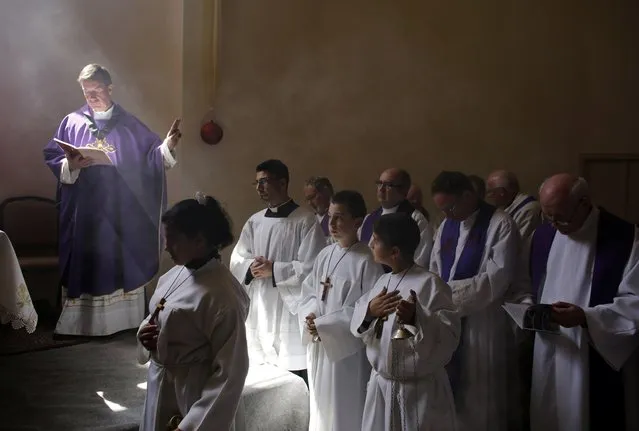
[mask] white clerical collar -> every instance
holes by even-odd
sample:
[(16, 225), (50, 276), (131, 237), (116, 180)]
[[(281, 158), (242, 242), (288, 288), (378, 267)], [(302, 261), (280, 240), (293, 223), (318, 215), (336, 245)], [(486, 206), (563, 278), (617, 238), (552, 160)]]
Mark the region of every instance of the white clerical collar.
[(276, 206), (269, 206), (269, 210), (274, 213), (277, 213), (280, 207), (282, 207), (288, 204), (292, 201), (292, 198), (288, 198), (290, 199)]
[(577, 240), (584, 239), (588, 239), (590, 233), (596, 230), (600, 213), (600, 211), (594, 204), (588, 216), (579, 230), (568, 235), (572, 239)]
[(318, 221), (318, 222), (322, 223), (320, 222), (325, 218), (323, 217), (327, 216), (327, 212), (326, 212), (323, 214), (316, 213), (316, 217)]
[(472, 228), (477, 217), (479, 213), (479, 206), (473, 213), (460, 223), (464, 226), (464, 227), (468, 229)]
[(397, 212), (399, 205), (399, 204), (391, 208), (382, 208), (382, 215), (390, 214), (395, 213)]
[(110, 120), (112, 116), (114, 107), (113, 103), (110, 108), (106, 111), (100, 112), (93, 111), (93, 116), (94, 120)]

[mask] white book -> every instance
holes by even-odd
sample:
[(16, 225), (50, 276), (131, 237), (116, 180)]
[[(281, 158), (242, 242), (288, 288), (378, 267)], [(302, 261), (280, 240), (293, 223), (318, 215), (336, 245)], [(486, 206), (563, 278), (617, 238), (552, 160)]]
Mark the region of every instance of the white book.
[(504, 309), (515, 322), (521, 330), (526, 330), (553, 333), (559, 333), (559, 325), (551, 320), (552, 306), (549, 304), (535, 304), (535, 305), (511, 303), (506, 303), (502, 305)]
[(96, 148), (84, 147), (77, 147), (56, 138), (53, 139), (58, 145), (67, 155), (72, 157), (79, 153), (83, 157), (85, 157), (93, 159), (95, 165), (113, 165), (112, 161), (106, 152)]

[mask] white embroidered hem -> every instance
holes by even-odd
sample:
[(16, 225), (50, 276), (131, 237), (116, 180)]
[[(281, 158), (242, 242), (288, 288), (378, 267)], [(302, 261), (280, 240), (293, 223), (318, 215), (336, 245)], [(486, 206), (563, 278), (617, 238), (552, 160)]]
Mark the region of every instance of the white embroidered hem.
[(70, 299), (66, 297), (66, 287), (62, 292), (63, 309), (55, 329), (55, 334), (64, 335), (97, 336), (105, 336), (129, 329), (137, 328), (145, 316), (145, 288), (141, 287), (126, 293), (121, 288), (112, 294), (94, 297), (88, 294), (83, 294), (78, 298)]

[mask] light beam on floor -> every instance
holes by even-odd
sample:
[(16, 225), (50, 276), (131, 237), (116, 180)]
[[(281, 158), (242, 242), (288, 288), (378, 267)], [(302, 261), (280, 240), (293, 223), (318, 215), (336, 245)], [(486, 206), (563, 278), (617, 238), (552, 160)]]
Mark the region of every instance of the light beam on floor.
[(101, 398), (102, 398), (105, 403), (112, 411), (117, 412), (127, 410), (127, 408), (123, 406), (108, 400), (104, 397), (104, 392), (102, 391), (97, 391), (96, 394)]
[(147, 388), (147, 382), (143, 382), (141, 383), (140, 383), (136, 385), (139, 389), (146, 390)]

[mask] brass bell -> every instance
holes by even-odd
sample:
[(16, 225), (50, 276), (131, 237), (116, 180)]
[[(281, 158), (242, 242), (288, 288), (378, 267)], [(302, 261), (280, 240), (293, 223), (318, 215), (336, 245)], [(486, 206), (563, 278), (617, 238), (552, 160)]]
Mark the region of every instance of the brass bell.
[(408, 339), (414, 337), (414, 334), (409, 330), (402, 324), (400, 324), (397, 330), (393, 333), (392, 338), (394, 340), (403, 340)]

